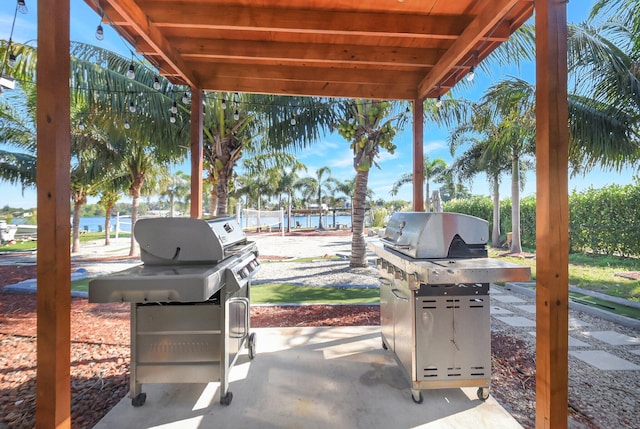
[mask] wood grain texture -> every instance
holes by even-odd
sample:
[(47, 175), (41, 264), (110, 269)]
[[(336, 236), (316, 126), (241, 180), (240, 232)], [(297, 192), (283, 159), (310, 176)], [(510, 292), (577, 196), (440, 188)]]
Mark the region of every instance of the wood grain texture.
[(568, 125), (567, 78), (567, 32), (566, 3), (554, 0), (536, 0), (536, 47), (537, 51), (536, 72), (536, 113), (537, 117), (536, 134), (536, 172), (537, 178), (536, 223), (537, 260), (536, 285), (536, 428), (567, 429), (568, 421), (568, 281), (569, 228), (568, 209)]

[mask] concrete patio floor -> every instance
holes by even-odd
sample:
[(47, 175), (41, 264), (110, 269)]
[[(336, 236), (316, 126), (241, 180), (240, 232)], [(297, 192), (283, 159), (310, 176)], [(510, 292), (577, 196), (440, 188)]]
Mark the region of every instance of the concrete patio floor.
[(416, 404), (412, 401), (408, 383), (390, 353), (382, 349), (379, 326), (358, 327), (298, 328), (254, 328), (257, 339), (257, 356), (250, 362), (245, 349), (231, 371), (229, 389), (233, 394), (232, 404), (220, 406), (218, 392), (219, 383), (197, 384), (143, 384), (148, 399), (143, 407), (133, 407), (127, 395), (93, 428), (100, 429), (142, 428), (303, 428), (307, 429), (374, 428), (522, 428), (491, 396), (485, 403), (476, 398), (476, 388), (423, 390), (423, 404)]

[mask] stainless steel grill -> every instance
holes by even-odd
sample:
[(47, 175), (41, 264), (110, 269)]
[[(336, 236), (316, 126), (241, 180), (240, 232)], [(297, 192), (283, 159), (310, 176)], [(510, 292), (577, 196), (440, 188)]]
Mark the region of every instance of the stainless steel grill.
[(220, 381), (220, 403), (230, 405), (233, 395), (228, 389), (228, 374), (242, 348), (247, 346), (250, 360), (255, 356), (255, 334), (250, 333), (250, 280), (259, 269), (258, 251), (254, 242), (248, 241), (239, 224), (232, 218), (220, 218), (209, 220), (182, 218), (139, 219), (134, 228), (134, 236), (140, 246), (142, 264), (114, 274), (97, 278), (89, 282), (89, 302), (131, 302), (131, 335), (130, 394), (133, 406), (142, 406), (146, 400), (146, 394), (142, 390), (142, 383), (196, 383)]
[(391, 351), (410, 382), (412, 397), (416, 403), (422, 402), (422, 389), (478, 386), (478, 398), (483, 400), (488, 397), (491, 373), (491, 348), (489, 286), (490, 282), (525, 281), (531, 277), (529, 268), (487, 257), (488, 222), (474, 217), (453, 213), (397, 212), (390, 219), (383, 238), (370, 243), (371, 250), (378, 256), (377, 263), (380, 273), (382, 347)]

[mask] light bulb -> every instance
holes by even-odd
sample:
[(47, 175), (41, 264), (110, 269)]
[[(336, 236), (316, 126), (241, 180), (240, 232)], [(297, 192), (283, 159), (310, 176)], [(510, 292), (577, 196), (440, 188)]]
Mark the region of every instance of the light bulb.
[(224, 98), (221, 103), (221, 107), (223, 110), (226, 109), (227, 105), (226, 101)]
[(349, 116), (348, 121), (349, 124), (353, 124), (354, 122), (354, 118), (351, 116)]
[(475, 74), (475, 67), (473, 66), (471, 66), (469, 71), (467, 75), (466, 76), (467, 81), (471, 82), (472, 81), (474, 80)]
[(135, 70), (133, 62), (132, 62), (129, 67), (127, 72), (126, 73), (126, 77), (129, 79), (134, 79), (135, 77)]
[(177, 112), (177, 104), (174, 100), (170, 109), (170, 111), (172, 114), (176, 114)]
[(296, 125), (296, 120), (295, 118), (291, 118), (291, 122), (290, 120), (291, 125)]
[(175, 123), (176, 121), (176, 116), (173, 114), (171, 114), (170, 117), (170, 123)]
[(125, 120), (124, 124), (124, 128), (126, 129), (130, 129), (130, 124), (128, 120)]
[(95, 35), (96, 39), (100, 41), (104, 40), (104, 32), (103, 28), (101, 24), (100, 23), (97, 27)]
[(9, 67), (14, 68), (16, 65), (17, 60), (16, 55), (12, 52), (10, 52), (7, 64)]
[(133, 113), (136, 111), (136, 107), (134, 101), (131, 101), (129, 105), (129, 111)]
[(189, 103), (189, 97), (187, 92), (185, 92), (182, 97), (182, 99), (181, 99), (183, 104), (185, 104)]
[(23, 14), (27, 14), (28, 12), (28, 8), (27, 8), (25, 0), (17, 0), (17, 8), (19, 12)]
[(235, 121), (239, 120), (239, 113), (237, 109), (236, 109), (234, 113), (234, 117), (233, 115), (234, 120), (237, 120)]
[(442, 107), (443, 103), (440, 96), (438, 96), (436, 101), (435, 106), (438, 108)]
[(81, 131), (85, 130), (85, 125), (83, 120), (81, 119), (79, 122), (78, 127)]
[(154, 79), (153, 88), (156, 90), (160, 90), (161, 86), (158, 76), (157, 78), (157, 75)]

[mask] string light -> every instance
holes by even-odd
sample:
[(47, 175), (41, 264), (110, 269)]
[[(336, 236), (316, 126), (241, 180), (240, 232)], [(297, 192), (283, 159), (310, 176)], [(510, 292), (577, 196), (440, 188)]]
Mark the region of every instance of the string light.
[(170, 111), (172, 114), (176, 114), (177, 112), (177, 104), (175, 100), (174, 100), (170, 109)]
[(135, 113), (136, 111), (136, 106), (134, 101), (132, 100), (131, 99), (129, 106), (129, 110), (131, 113)]
[(17, 60), (16, 55), (12, 52), (14, 51), (10, 51), (10, 52), (7, 64), (9, 67), (14, 68), (16, 65)]
[(474, 80), (475, 74), (475, 67), (472, 65), (467, 75), (466, 76), (466, 80), (470, 82)]
[(86, 130), (85, 129), (85, 124), (83, 120), (81, 118), (78, 124), (78, 128), (82, 131)]
[(176, 118), (175, 114), (172, 113), (170, 116), (170, 123), (174, 123), (176, 122)]
[(104, 40), (104, 30), (101, 24), (98, 24), (95, 35), (96, 39), (100, 41)]
[(223, 97), (221, 104), (221, 107), (223, 110), (226, 109), (227, 105), (226, 101)]
[(25, 0), (17, 0), (17, 9), (20, 13), (25, 14), (29, 13), (28, 12), (28, 8), (27, 8)]
[(234, 113), (234, 117), (233, 115), (234, 120), (237, 120), (235, 121), (239, 120), (239, 111), (236, 109)]
[(291, 125), (296, 125), (297, 122), (296, 121), (295, 117), (292, 117), (290, 121)]
[(132, 61), (126, 73), (126, 77), (129, 79), (134, 79), (135, 77), (135, 69), (134, 64)]
[(157, 75), (154, 79), (153, 88), (156, 90), (160, 90), (161, 86), (158, 76), (157, 78)]
[(182, 97), (182, 103), (185, 104), (189, 103), (189, 94), (186, 92), (185, 92)]
[(129, 128), (130, 130), (130, 124), (128, 120), (125, 120), (124, 124), (124, 128), (128, 130)]

